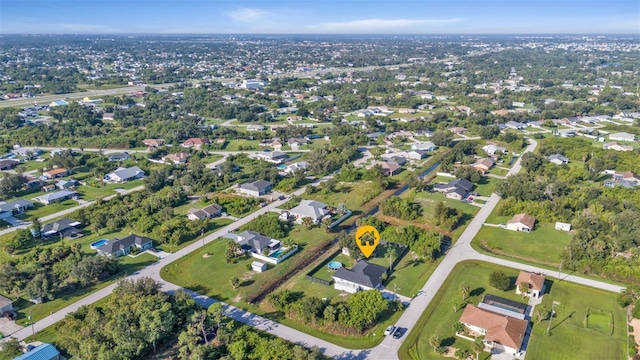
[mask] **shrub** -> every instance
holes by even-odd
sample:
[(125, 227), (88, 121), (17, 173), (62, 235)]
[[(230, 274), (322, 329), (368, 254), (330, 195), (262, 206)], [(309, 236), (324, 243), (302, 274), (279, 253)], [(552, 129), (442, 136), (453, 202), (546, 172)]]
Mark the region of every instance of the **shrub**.
[(504, 272), (500, 271), (495, 271), (490, 274), (489, 281), (490, 285), (495, 288), (499, 290), (505, 291), (509, 290), (510, 286), (510, 280), (509, 278)]

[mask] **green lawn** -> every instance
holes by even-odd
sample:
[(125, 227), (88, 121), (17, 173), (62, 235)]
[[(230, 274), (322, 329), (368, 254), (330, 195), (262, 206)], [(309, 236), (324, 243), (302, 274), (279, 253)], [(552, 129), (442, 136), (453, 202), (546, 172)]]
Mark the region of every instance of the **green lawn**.
[[(551, 336), (544, 335), (548, 322), (533, 327), (531, 339), (526, 357), (530, 359), (542, 359), (549, 358), (549, 354), (553, 354), (553, 359), (603, 359), (620, 360), (625, 359), (626, 339), (626, 320), (625, 311), (617, 303), (615, 294), (562, 281), (555, 281), (552, 286), (549, 294), (544, 296), (542, 305), (551, 308), (552, 301), (557, 301), (561, 304), (555, 308), (556, 316), (552, 321)], [(584, 321), (588, 312), (588, 321)]]
[(337, 185), (335, 192), (328, 194), (315, 193), (311, 194), (306, 193), (302, 195), (302, 198), (320, 201), (332, 206), (336, 206), (341, 203), (344, 203), (348, 210), (356, 210), (361, 209), (361, 207), (365, 202), (366, 197), (365, 196), (368, 191), (370, 191), (372, 184), (365, 182), (358, 182), (354, 183), (345, 183)]
[[(543, 298), (542, 306), (549, 308), (554, 300), (561, 303), (556, 308), (556, 316), (552, 321), (550, 337), (544, 334), (548, 324), (547, 320), (541, 324), (534, 322), (532, 326), (532, 334), (526, 356), (529, 359), (623, 359), (626, 342), (625, 312), (617, 303), (615, 294), (566, 282), (546, 281), (548, 292)], [(462, 310), (454, 314), (451, 299), (461, 299), (457, 288), (461, 282), (471, 285), (472, 295), (467, 302), (477, 304), (485, 293), (489, 293), (517, 301), (524, 302), (513, 289), (507, 292), (498, 291), (488, 286), (488, 276), (492, 271), (502, 270), (515, 281), (518, 271), (490, 264), (474, 262), (464, 262), (455, 267), (443, 286), (438, 292), (407, 337), (399, 352), (400, 359), (432, 359), (443, 358), (433, 353), (427, 340), (435, 333), (445, 343), (457, 347), (470, 348), (471, 342), (455, 337), (452, 325), (461, 316)], [(613, 321), (613, 336), (586, 327), (585, 317), (588, 311), (592, 313), (596, 311), (606, 315), (611, 314)], [(600, 326), (604, 325), (605, 315), (595, 320)]]
[[(475, 183), (476, 186), (473, 191), (477, 192), (482, 196), (488, 197), (494, 192), (497, 185), (502, 180), (490, 177), (482, 177), (482, 179), (479, 183)], [(499, 170), (501, 169), (496, 169)]]
[[(554, 224), (537, 223), (535, 229), (530, 233), (513, 231), (495, 227), (483, 226), (474, 239), (473, 242), (474, 247), (478, 249), (483, 244), (507, 256), (511, 255), (515, 257), (523, 257), (532, 261), (536, 261), (551, 265), (559, 265), (562, 252), (570, 242), (571, 236), (569, 232), (555, 230)], [(498, 217), (493, 219), (505, 224), (509, 217)]]
[(105, 287), (122, 278), (123, 274), (130, 274), (151, 264), (156, 261), (157, 258), (147, 253), (144, 253), (134, 258), (130, 257), (123, 257), (119, 259), (122, 266), (122, 272), (113, 276), (109, 279), (83, 289), (79, 289), (73, 292), (64, 295), (51, 301), (47, 301), (41, 304), (33, 304), (22, 298), (14, 305), (18, 308), (18, 319), (16, 323), (24, 326), (29, 322), (28, 317), (32, 312), (33, 320), (37, 321), (87, 296), (96, 291)]
[(422, 221), (427, 224), (434, 225), (434, 215), (435, 205), (439, 202), (443, 202), (448, 207), (461, 210), (464, 213), (462, 223), (455, 229), (454, 234), (457, 234), (458, 236), (479, 210), (481, 208), (453, 199), (446, 198), (445, 194), (437, 193), (432, 193), (427, 191), (417, 192), (410, 190), (401, 196), (404, 197), (409, 197), (414, 196), (414, 201), (420, 203), (422, 210)]
[(236, 151), (240, 150), (239, 147), (243, 146), (243, 150), (260, 150), (259, 143), (261, 142), (257, 140), (249, 140), (240, 139), (236, 140), (229, 140), (225, 145), (222, 151)]
[[(72, 200), (68, 200), (48, 205), (45, 205), (34, 201), (34, 207), (25, 213), (24, 217), (21, 216), (22, 220), (31, 221), (36, 218), (40, 218), (44, 216), (50, 215), (79, 205), (78, 201)], [(35, 197), (39, 195), (33, 196)]]
[[(218, 218), (214, 219), (210, 219), (208, 222), (207, 229), (204, 234), (205, 237), (223, 227), (233, 223), (233, 220), (226, 218)], [(191, 244), (196, 241), (201, 241), (201, 236), (193, 240), (184, 242), (176, 246), (169, 244), (161, 244), (155, 247), (159, 250), (173, 253)]]
[[(488, 283), (489, 274), (498, 269), (503, 270), (514, 282), (518, 274), (516, 270), (502, 268), (492, 265), (473, 262), (464, 262), (456, 266), (408, 335), (398, 353), (400, 359), (437, 359), (442, 357), (434, 353), (428, 339), (435, 334), (441, 339), (441, 345), (471, 350), (472, 345), (470, 341), (456, 337), (453, 324), (457, 322), (462, 314), (462, 308), (455, 312), (451, 303), (452, 299), (462, 300), (458, 290), (459, 285), (464, 282), (470, 285), (471, 295), (465, 301), (472, 304), (478, 304), (486, 293), (517, 301), (522, 301), (522, 296), (515, 294), (515, 289), (506, 292), (494, 289)], [(484, 354), (481, 358), (486, 359), (489, 354)]]

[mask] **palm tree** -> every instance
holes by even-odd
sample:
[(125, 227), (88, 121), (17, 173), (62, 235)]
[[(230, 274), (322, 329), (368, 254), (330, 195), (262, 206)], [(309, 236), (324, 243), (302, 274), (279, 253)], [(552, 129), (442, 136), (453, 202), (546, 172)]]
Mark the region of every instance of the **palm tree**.
[(470, 288), (468, 284), (466, 283), (462, 283), (459, 287), (459, 292), (462, 296), (462, 299), (463, 301), (469, 296), (470, 292)]
[(477, 352), (476, 353), (476, 360), (479, 360), (479, 354), (483, 351), (485, 346), (483, 341), (482, 338), (476, 338), (472, 347), (473, 351)]
[(432, 347), (434, 352), (436, 352), (438, 347), (440, 346), (441, 342), (438, 336), (434, 334), (429, 339), (429, 343)]
[(237, 277), (233, 277), (230, 279), (230, 283), (233, 289), (236, 290), (240, 283), (240, 281)]
[(397, 259), (397, 252), (394, 246), (387, 246), (386, 254), (385, 254), (389, 259), (389, 269), (392, 270), (393, 261), (396, 257)]

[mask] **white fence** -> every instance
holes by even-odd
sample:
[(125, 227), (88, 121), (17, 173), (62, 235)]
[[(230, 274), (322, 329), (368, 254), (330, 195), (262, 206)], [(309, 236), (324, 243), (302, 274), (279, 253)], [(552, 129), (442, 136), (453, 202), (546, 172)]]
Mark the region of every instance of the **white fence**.
[(274, 258), (251, 252), (251, 256), (255, 258), (275, 265), (283, 261), (292, 255), (298, 250), (298, 246), (294, 245), (292, 249), (291, 249), (284, 255), (278, 258)]

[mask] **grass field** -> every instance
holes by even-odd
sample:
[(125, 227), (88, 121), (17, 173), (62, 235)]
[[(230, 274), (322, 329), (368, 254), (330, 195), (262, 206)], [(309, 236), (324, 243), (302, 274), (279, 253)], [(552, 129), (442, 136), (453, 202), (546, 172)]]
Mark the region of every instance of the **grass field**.
[[(553, 359), (563, 360), (580, 359), (601, 359), (620, 360), (625, 359), (626, 335), (626, 318), (625, 311), (617, 303), (615, 294), (566, 282), (556, 282), (551, 286), (550, 293), (544, 296), (542, 305), (551, 308), (552, 301), (558, 301), (561, 305), (555, 307), (556, 315), (552, 321), (551, 330), (551, 336), (545, 335), (546, 325), (533, 327), (531, 340), (526, 355), (527, 359), (544, 359), (549, 358), (549, 354), (553, 354)], [(588, 312), (590, 314), (587, 322), (584, 321)], [(613, 330), (609, 325), (613, 324)]]
[[(565, 282), (556, 282), (546, 281), (548, 293), (543, 298), (542, 306), (550, 308), (553, 301), (558, 301), (562, 305), (556, 306), (556, 316), (552, 321), (551, 336), (544, 335), (548, 322), (533, 323), (532, 334), (526, 354), (527, 359), (623, 359), (625, 340), (625, 311), (617, 305), (615, 294)], [(438, 335), (444, 345), (470, 349), (471, 342), (455, 337), (452, 325), (457, 321), (462, 313), (461, 309), (455, 314), (450, 299), (462, 299), (457, 289), (460, 283), (465, 282), (471, 285), (471, 295), (467, 302), (477, 304), (486, 293), (491, 294), (522, 302), (522, 298), (514, 292), (514, 283), (511, 290), (504, 292), (491, 288), (488, 283), (489, 274), (496, 270), (502, 270), (515, 281), (518, 271), (490, 264), (474, 262), (464, 262), (456, 266), (441, 289), (437, 293), (408, 336), (399, 351), (399, 359), (434, 359), (443, 358), (433, 352), (427, 340), (434, 334)], [(586, 328), (584, 320), (587, 312), (590, 308), (605, 309), (613, 314), (614, 324), (613, 335), (604, 334), (598, 331)], [(486, 353), (481, 359), (489, 358)]]
[(341, 203), (344, 203), (348, 210), (356, 210), (361, 209), (361, 207), (366, 201), (364, 202), (366, 193), (371, 190), (372, 184), (365, 182), (358, 182), (356, 183), (346, 183), (337, 185), (335, 192), (328, 194), (317, 193), (311, 194), (306, 193), (302, 195), (302, 198), (320, 201), (332, 206), (336, 206)]
[[(475, 248), (479, 250), (481, 243), (492, 249), (507, 256), (522, 257), (530, 260), (552, 265), (560, 265), (560, 257), (563, 251), (569, 243), (571, 238), (570, 233), (556, 230), (553, 224), (538, 223), (532, 233), (518, 232), (495, 227), (483, 226), (474, 239), (472, 243)], [(505, 223), (510, 217), (493, 217), (500, 223)]]
[[(460, 302), (462, 298), (458, 291), (459, 285), (464, 282), (470, 285), (471, 292), (466, 302), (474, 304), (479, 303), (485, 294), (491, 294), (517, 301), (522, 301), (521, 297), (515, 294), (515, 290), (505, 291), (496, 290), (490, 286), (488, 282), (489, 274), (498, 269), (504, 270), (507, 275), (513, 278), (514, 283), (517, 276), (517, 271), (473, 262), (465, 262), (456, 266), (420, 318), (405, 340), (399, 351), (399, 359), (437, 359), (442, 357), (434, 353), (428, 341), (431, 336), (435, 334), (441, 339), (441, 345), (471, 350), (472, 342), (455, 337), (454, 323), (458, 321), (462, 313), (462, 308), (455, 312), (451, 304), (452, 298)], [(485, 359), (489, 354), (485, 354), (480, 358)]]

